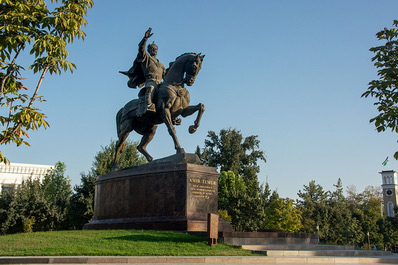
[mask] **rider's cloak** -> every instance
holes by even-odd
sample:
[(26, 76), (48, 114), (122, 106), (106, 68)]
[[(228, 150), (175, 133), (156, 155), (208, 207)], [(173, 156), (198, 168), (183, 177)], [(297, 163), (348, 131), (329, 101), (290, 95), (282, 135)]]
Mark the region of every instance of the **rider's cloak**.
[(141, 88), (145, 83), (145, 78), (144, 73), (141, 66), (142, 60), (139, 54), (138, 54), (136, 59), (135, 59), (132, 67), (127, 71), (119, 71), (119, 72), (128, 76), (130, 80), (128, 82), (128, 87), (136, 89), (137, 87)]

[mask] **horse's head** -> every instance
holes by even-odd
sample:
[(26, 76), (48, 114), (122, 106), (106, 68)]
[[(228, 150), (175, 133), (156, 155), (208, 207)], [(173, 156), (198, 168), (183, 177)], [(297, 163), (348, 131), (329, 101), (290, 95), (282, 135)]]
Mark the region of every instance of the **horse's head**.
[(191, 54), (191, 58), (190, 58), (186, 61), (184, 69), (185, 69), (185, 73), (184, 82), (185, 83), (189, 86), (192, 86), (195, 80), (195, 79), (199, 72), (201, 68), (202, 62), (205, 56), (206, 55), (201, 55), (200, 53), (198, 54)]
[(166, 71), (166, 75), (164, 79), (165, 82), (168, 83), (183, 85), (183, 82), (189, 86), (193, 85), (195, 79), (199, 72), (201, 68), (202, 62), (205, 56), (200, 54), (192, 53), (185, 53), (177, 57), (175, 61), (170, 63), (169, 67)]

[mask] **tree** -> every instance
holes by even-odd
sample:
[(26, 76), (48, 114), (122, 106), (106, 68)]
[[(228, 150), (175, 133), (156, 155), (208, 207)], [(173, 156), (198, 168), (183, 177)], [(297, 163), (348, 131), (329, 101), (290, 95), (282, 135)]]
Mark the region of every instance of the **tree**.
[(383, 229), (381, 225), (383, 224), (382, 207), (382, 195), (381, 188), (372, 186), (367, 186), (362, 193), (356, 193), (355, 187), (350, 186), (347, 192), (348, 194), (347, 199), (349, 207), (353, 217), (358, 220), (359, 224), (358, 230), (360, 230), (362, 234), (361, 240), (357, 243), (362, 246), (369, 247), (368, 236), (369, 234), (369, 240), (371, 245), (377, 245), (381, 248), (383, 248)]
[(327, 201), (327, 206), (329, 210), (329, 217), (330, 223), (328, 231), (324, 235), (323, 240), (334, 244), (347, 245), (353, 245), (359, 242), (363, 238), (363, 234), (360, 228), (359, 221), (355, 218), (353, 216), (343, 192), (343, 188), (341, 179), (339, 178), (337, 182), (338, 183), (333, 186), (337, 189), (334, 191), (329, 193), (329, 197)]
[(231, 170), (227, 172), (223, 171), (219, 176), (218, 181), (218, 206), (221, 211), (225, 210), (231, 218), (231, 222), (235, 231), (253, 231), (259, 229), (261, 221), (264, 217), (262, 213), (264, 212), (263, 203), (260, 196), (252, 197), (247, 194), (247, 188), (243, 180), (239, 175), (235, 175)]
[(231, 171), (226, 172), (222, 171), (218, 178), (218, 204), (220, 209), (224, 209), (231, 213), (230, 209), (234, 202), (239, 200), (242, 195), (246, 193), (246, 187), (244, 182), (242, 178), (238, 175), (237, 176)]
[(263, 151), (259, 149), (260, 142), (255, 135), (244, 138), (240, 131), (231, 128), (227, 129), (222, 129), (218, 135), (213, 131), (209, 131), (205, 143), (205, 147), (201, 153), (198, 147), (196, 152), (204, 164), (212, 167), (216, 167), (220, 169), (220, 171), (231, 171), (236, 175), (240, 175), (243, 179), (248, 189), (247, 191), (253, 195), (257, 192), (258, 186), (257, 173), (259, 173), (260, 169), (257, 163), (260, 160), (266, 161)]
[(92, 174), (92, 172), (87, 173), (81, 172), (81, 184), (74, 187), (74, 192), (71, 198), (69, 220), (69, 228), (74, 229), (80, 229), (87, 223), (92, 219), (94, 212), (94, 205), (95, 187), (94, 183), (97, 177)]
[(40, 230), (44, 231), (51, 230), (56, 230), (67, 229), (68, 225), (67, 220), (69, 212), (70, 200), (72, 193), (72, 189), (71, 182), (69, 178), (64, 176), (66, 169), (65, 163), (57, 162), (53, 170), (52, 170), (44, 176), (41, 186), (41, 189), (43, 193), (44, 199), (49, 205), (48, 212), (48, 216), (46, 220), (41, 225)]
[[(98, 176), (106, 174), (112, 170), (112, 165), (115, 154), (115, 142), (111, 141), (109, 145), (101, 148), (101, 150), (95, 156), (91, 170), (87, 173), (81, 173), (81, 184), (74, 187), (74, 193), (71, 199), (71, 211), (69, 225), (74, 229), (80, 229), (91, 220), (94, 212), (94, 201), (95, 185), (94, 183)], [(138, 153), (137, 148), (138, 143), (127, 141), (124, 144), (124, 151), (119, 155), (118, 164), (121, 168), (138, 165), (146, 163), (146, 159), (142, 155)]]
[(385, 217), (387, 218), (380, 219), (378, 222), (379, 230), (383, 237), (384, 250), (391, 250), (391, 247), (398, 245), (398, 224), (394, 218), (390, 217)]
[(232, 219), (232, 223), (236, 231), (254, 231), (261, 228), (261, 223), (264, 217), (265, 205), (270, 193), (268, 184), (265, 188), (259, 184), (257, 174), (260, 170), (257, 162), (260, 160), (266, 161), (264, 154), (259, 148), (260, 141), (255, 136), (243, 137), (240, 131), (231, 128), (227, 129), (222, 129), (219, 134), (209, 130), (203, 151), (198, 146), (196, 152), (203, 164), (218, 168), (221, 172), (219, 179), (219, 210), (227, 210), (228, 214)]
[[(95, 157), (93, 162), (93, 166), (91, 170), (92, 174), (96, 176), (104, 175), (112, 170), (112, 165), (116, 150), (115, 143), (112, 139), (110, 144), (104, 147), (100, 146), (102, 150), (97, 153)], [(120, 154), (118, 158), (117, 165), (118, 163), (119, 168), (125, 168), (131, 166), (141, 165), (142, 164), (147, 163), (147, 161), (137, 150), (138, 142), (125, 141), (124, 143), (123, 150)]]
[(301, 222), (302, 218), (300, 211), (294, 207), (293, 203), (294, 201), (288, 198), (280, 198), (276, 191), (274, 191), (271, 197), (268, 205), (265, 210), (265, 217), (263, 221), (262, 228), (271, 229), (282, 229), (288, 232), (297, 232), (303, 227)]
[[(398, 20), (393, 20), (393, 28), (389, 29), (385, 28), (376, 34), (377, 40), (385, 41), (384, 45), (371, 48), (370, 50), (376, 54), (372, 59), (374, 62), (375, 67), (379, 69), (378, 72), (379, 79), (370, 82), (367, 91), (361, 95), (366, 98), (370, 96), (375, 98), (378, 100), (374, 104), (377, 108), (379, 115), (371, 119), (370, 122), (375, 124), (377, 131), (380, 132), (390, 129), (394, 132), (398, 133), (398, 30)], [(395, 159), (398, 159), (398, 151), (394, 155)]]
[(298, 195), (301, 198), (296, 201), (297, 207), (302, 213), (302, 217), (303, 231), (309, 233), (314, 233), (318, 232), (321, 238), (326, 231), (327, 231), (330, 224), (328, 218), (328, 210), (326, 206), (328, 196), (328, 192), (323, 190), (323, 187), (320, 185), (315, 183), (315, 181), (311, 181), (308, 186), (304, 185), (303, 191), (299, 190)]
[(24, 224), (29, 223), (31, 227), (25, 230), (36, 231), (32, 226), (36, 226), (47, 219), (46, 213), (49, 206), (45, 200), (40, 185), (40, 181), (37, 177), (36, 179), (29, 178), (22, 181), (22, 184), (9, 190), (0, 197), (0, 201), (1, 209), (0, 208), (1, 217), (0, 222), (1, 226), (0, 230), (1, 234), (19, 233), (24, 231)]
[[(15, 143), (18, 147), (22, 144), (30, 146), (26, 140), (29, 130), (37, 130), (41, 127), (47, 128), (49, 125), (43, 112), (34, 106), (34, 102), (44, 100), (38, 94), (46, 73), (57, 74), (70, 69), (71, 73), (76, 66), (67, 60), (68, 52), (66, 48), (67, 44), (72, 43), (76, 38), (83, 39), (87, 35), (80, 29), (88, 23), (84, 17), (93, 4), (93, 0), (64, 0), (50, 12), (44, 0), (2, 0), (0, 4), (0, 109), (0, 122), (3, 127), (0, 133), (0, 144)], [(23, 82), (24, 78), (21, 71), (26, 69), (16, 62), (26, 49), (33, 57), (33, 61), (27, 68), (35, 73), (39, 73), (39, 78), (32, 93), (28, 95), (23, 91), (28, 89)], [(10, 162), (0, 151), (0, 162)], [(50, 0), (54, 3), (58, 1)]]
[(303, 221), (303, 232), (318, 233), (322, 242), (334, 244), (349, 245), (353, 245), (363, 240), (364, 234), (362, 233), (359, 221), (355, 218), (347, 200), (344, 196), (343, 187), (340, 177), (334, 186), (336, 190), (332, 192), (323, 190), (323, 187), (315, 183), (315, 181), (311, 181), (308, 186), (304, 185), (303, 191), (299, 191), (298, 195), (301, 199), (297, 201), (297, 207), (302, 211)]
[(43, 231), (65, 229), (68, 227), (67, 220), (71, 192), (70, 179), (64, 176), (65, 166), (62, 162), (58, 162), (53, 169), (46, 174), (42, 182), (37, 178), (34, 179), (30, 178), (23, 180), (22, 184), (15, 187), (0, 197), (0, 232), (4, 234), (33, 231)]

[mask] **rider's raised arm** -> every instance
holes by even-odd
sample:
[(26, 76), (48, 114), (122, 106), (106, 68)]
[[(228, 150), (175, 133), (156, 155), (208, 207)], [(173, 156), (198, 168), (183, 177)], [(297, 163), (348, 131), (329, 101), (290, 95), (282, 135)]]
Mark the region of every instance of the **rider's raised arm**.
[(138, 53), (141, 58), (144, 57), (145, 53), (145, 49), (147, 40), (149, 38), (144, 37), (141, 41), (138, 46)]
[(144, 56), (146, 52), (145, 51), (146, 43), (149, 37), (150, 37), (154, 34), (152, 33), (151, 32), (152, 28), (149, 28), (145, 33), (144, 37), (143, 38), (139, 44), (138, 46), (139, 46), (138, 53), (141, 57), (145, 57)]

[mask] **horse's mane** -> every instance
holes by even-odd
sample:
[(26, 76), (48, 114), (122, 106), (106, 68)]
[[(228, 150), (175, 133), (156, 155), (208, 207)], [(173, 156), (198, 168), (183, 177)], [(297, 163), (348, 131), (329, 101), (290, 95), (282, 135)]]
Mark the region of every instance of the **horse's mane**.
[(197, 54), (193, 52), (186, 52), (188, 53), (184, 53), (177, 57), (176, 57), (175, 61), (169, 63), (169, 66), (166, 70), (165, 76), (166, 74), (167, 76), (167, 74), (169, 70), (175, 62), (176, 61), (180, 58), (186, 55), (192, 55), (196, 56)]
[(192, 55), (198, 55), (196, 53), (192, 52), (188, 52), (183, 54), (182, 54), (175, 59), (175, 61), (179, 59), (179, 58), (184, 56), (187, 55), (191, 54)]

